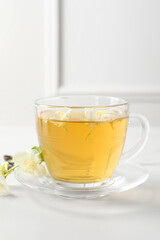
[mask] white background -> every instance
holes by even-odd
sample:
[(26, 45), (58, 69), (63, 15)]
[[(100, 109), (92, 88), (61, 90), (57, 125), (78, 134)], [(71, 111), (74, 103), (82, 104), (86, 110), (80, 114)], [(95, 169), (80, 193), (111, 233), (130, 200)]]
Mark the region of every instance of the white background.
[[(138, 112), (145, 114), (153, 125), (160, 125), (160, 7), (160, 0), (45, 0), (0, 0), (0, 126), (0, 154), (13, 154), (21, 149), (27, 149), (35, 144), (36, 140), (35, 128), (28, 126), (22, 127), (18, 125), (33, 125), (34, 121), (33, 102), (35, 98), (52, 94), (91, 93), (118, 95), (128, 99), (131, 103), (131, 111)], [(134, 161), (145, 166), (150, 174), (149, 180), (142, 185), (134, 189), (95, 200), (70, 200), (42, 194), (34, 191), (28, 191), (15, 180), (14, 175), (9, 176), (9, 184), (14, 195), (0, 199), (0, 240), (21, 239), (25, 240), (40, 239), (73, 239), (77, 240), (86, 239), (131, 239), (159, 240), (160, 232), (159, 224), (160, 220), (160, 182), (159, 167), (160, 151), (159, 147), (160, 127), (152, 127), (149, 139), (144, 152)], [(135, 136), (129, 135), (132, 141)], [(48, 17), (48, 12), (53, 14)]]
[(99, 0), (45, 0), (0, 0), (0, 125), (30, 125), (34, 124), (34, 120), (33, 101), (38, 97), (55, 94), (64, 94), (83, 93), (116, 95), (128, 99), (131, 103), (131, 111), (138, 112), (146, 115), (150, 121), (152, 125), (160, 125), (160, 119), (160, 17), (159, 13), (160, 9), (160, 1), (156, 0)]

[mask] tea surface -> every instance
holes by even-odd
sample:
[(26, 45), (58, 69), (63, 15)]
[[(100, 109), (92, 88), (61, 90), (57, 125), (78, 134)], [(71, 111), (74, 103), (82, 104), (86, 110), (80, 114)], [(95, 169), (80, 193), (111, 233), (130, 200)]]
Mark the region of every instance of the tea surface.
[(44, 118), (42, 117), (37, 118), (37, 127), (40, 146), (49, 171), (53, 178), (59, 181), (75, 183), (90, 183), (103, 181), (111, 177), (119, 161), (124, 145), (127, 126), (128, 119), (127, 117), (109, 121), (63, 121), (48, 119), (46, 113)]

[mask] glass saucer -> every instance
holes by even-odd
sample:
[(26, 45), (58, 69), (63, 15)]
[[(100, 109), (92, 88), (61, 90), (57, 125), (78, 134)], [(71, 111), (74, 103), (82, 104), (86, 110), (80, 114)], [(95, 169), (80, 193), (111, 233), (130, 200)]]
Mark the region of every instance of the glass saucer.
[(84, 199), (92, 199), (105, 196), (106, 195), (126, 191), (135, 187), (145, 182), (149, 175), (147, 171), (141, 166), (137, 164), (128, 162), (128, 163), (119, 164), (116, 169), (112, 177), (106, 181), (98, 185), (94, 184), (69, 184), (56, 181), (52, 179), (49, 175), (41, 178), (37, 178), (28, 173), (23, 173), (20, 167), (15, 170), (15, 176), (18, 181), (22, 184), (34, 190), (34, 189), (42, 192), (67, 198)]

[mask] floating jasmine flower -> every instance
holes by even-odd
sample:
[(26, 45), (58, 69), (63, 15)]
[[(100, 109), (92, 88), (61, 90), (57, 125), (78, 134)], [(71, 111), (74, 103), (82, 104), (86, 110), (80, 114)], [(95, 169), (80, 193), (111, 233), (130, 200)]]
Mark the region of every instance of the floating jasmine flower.
[(120, 117), (124, 117), (125, 115), (125, 113), (124, 113), (120, 110), (105, 109), (104, 111), (104, 109), (100, 110), (98, 110), (94, 108), (89, 108), (91, 109), (86, 109), (85, 114), (85, 116), (86, 120), (91, 121), (109, 121), (114, 120)]
[(54, 120), (58, 121), (57, 122), (53, 121), (54, 125), (58, 126), (59, 127), (63, 126), (62, 127), (66, 130), (64, 131), (68, 131), (67, 129), (64, 121), (68, 121), (70, 118), (70, 111), (71, 113), (70, 109), (66, 111), (56, 111), (54, 114)]
[(56, 111), (55, 114), (55, 120), (69, 120), (70, 116), (70, 111), (71, 113), (70, 109), (66, 111)]
[(96, 111), (96, 109), (92, 108), (88, 109), (86, 109), (85, 112), (85, 116), (86, 120), (91, 121), (99, 121), (101, 117), (101, 112), (100, 111)]
[(86, 136), (85, 139), (87, 140), (88, 138), (96, 127), (97, 126), (101, 124), (99, 123), (101, 120), (102, 112), (100, 111), (98, 111), (94, 108), (89, 108), (91, 109), (86, 109), (85, 112), (85, 119), (90, 122), (85, 124), (90, 126), (90, 130)]

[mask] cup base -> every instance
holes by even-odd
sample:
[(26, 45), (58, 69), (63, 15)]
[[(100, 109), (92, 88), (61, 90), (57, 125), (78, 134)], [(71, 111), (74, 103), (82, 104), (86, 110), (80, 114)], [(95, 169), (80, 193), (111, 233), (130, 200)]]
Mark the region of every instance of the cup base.
[(90, 183), (73, 183), (58, 181), (56, 180), (55, 182), (58, 186), (59, 187), (70, 189), (75, 189), (75, 190), (79, 189), (83, 190), (81, 189), (86, 190), (84, 189), (88, 190), (90, 189), (90, 190), (106, 186), (109, 186), (116, 183), (116, 182), (120, 182), (119, 183), (123, 181), (124, 179), (125, 178), (118, 176), (120, 177), (109, 178), (111, 179), (106, 179), (105, 181)]

